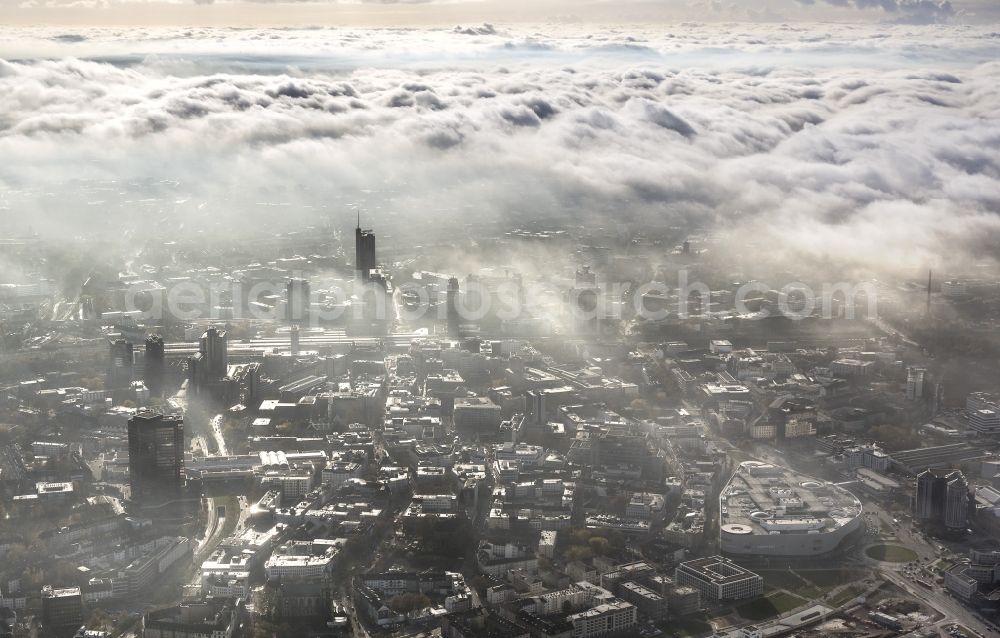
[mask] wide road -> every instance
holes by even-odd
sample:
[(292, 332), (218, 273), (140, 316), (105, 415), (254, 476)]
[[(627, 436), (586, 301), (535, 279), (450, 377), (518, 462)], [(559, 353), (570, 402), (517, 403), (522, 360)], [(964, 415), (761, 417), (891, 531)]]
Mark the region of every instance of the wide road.
[(210, 421), (211, 434), (216, 442), (217, 454), (220, 456), (228, 456), (228, 453), (225, 440), (222, 432), (222, 428), (224, 416), (223, 414), (217, 414)]
[(996, 633), (976, 618), (972, 611), (967, 608), (960, 602), (935, 585), (932, 589), (928, 589), (914, 583), (893, 570), (883, 570), (883, 576), (918, 600), (937, 610), (946, 617), (939, 623), (948, 624), (956, 622), (978, 633), (982, 636), (996, 636)]

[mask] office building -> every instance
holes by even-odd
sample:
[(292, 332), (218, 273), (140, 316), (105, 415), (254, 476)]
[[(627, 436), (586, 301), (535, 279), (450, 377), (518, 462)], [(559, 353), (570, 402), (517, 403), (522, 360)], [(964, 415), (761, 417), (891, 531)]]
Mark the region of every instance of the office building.
[(635, 606), (642, 615), (653, 620), (658, 620), (664, 617), (667, 611), (667, 603), (663, 596), (640, 584), (632, 581), (627, 581), (622, 583), (616, 588), (616, 592), (619, 597)]
[(228, 367), (228, 342), (227, 333), (213, 327), (206, 330), (201, 339), (199, 352), (203, 354), (205, 359), (205, 372), (211, 378), (220, 378), (226, 375)]
[(209, 392), (221, 386), (222, 379), (228, 374), (228, 342), (227, 333), (212, 327), (205, 331), (200, 341), (199, 352), (188, 359), (188, 366), (189, 392), (196, 396)]
[(124, 339), (118, 339), (110, 344), (110, 358), (106, 386), (108, 390), (118, 390), (130, 387), (133, 380), (134, 364), (133, 345)]
[(501, 420), (501, 408), (486, 397), (467, 397), (454, 399), (453, 420), (457, 429), (486, 434), (495, 434), (499, 428)]
[(741, 567), (729, 559), (721, 556), (713, 556), (684, 562), (679, 564), (675, 572), (675, 581), (677, 585), (690, 587), (700, 592), (702, 600), (714, 602), (732, 601), (757, 597), (763, 593), (763, 577)]
[(928, 469), (918, 475), (916, 481), (916, 491), (914, 511), (915, 520), (922, 524), (957, 532), (964, 531), (967, 527), (970, 505), (970, 494), (968, 482), (959, 470), (950, 469), (946, 470)]
[(144, 373), (145, 386), (149, 389), (151, 396), (162, 396), (166, 370), (164, 340), (158, 335), (150, 335), (145, 340)]
[(202, 602), (190, 602), (174, 607), (146, 612), (142, 617), (143, 638), (228, 638), (232, 636), (237, 623), (237, 610), (229, 600), (209, 598)]
[(291, 323), (301, 323), (308, 320), (310, 300), (310, 285), (308, 280), (294, 278), (289, 280), (286, 286), (286, 295), (285, 320)]
[(995, 408), (981, 408), (968, 412), (968, 418), (969, 428), (981, 434), (990, 435), (1000, 433), (1000, 412)]
[(131, 500), (143, 505), (166, 502), (180, 497), (182, 486), (183, 455), (185, 450), (183, 421), (180, 417), (145, 411), (136, 414), (128, 422), (129, 463)]
[(73, 636), (76, 631), (83, 623), (82, 593), (80, 587), (74, 587), (55, 589), (50, 586), (44, 586), (41, 591), (42, 615), (42, 623), (46, 634), (59, 638)]
[(668, 594), (667, 605), (669, 612), (674, 616), (682, 616), (697, 612), (701, 607), (701, 596), (699, 591), (693, 587), (685, 586), (678, 586), (670, 589)]
[(637, 610), (635, 606), (623, 600), (613, 599), (581, 612), (569, 615), (566, 620), (572, 624), (574, 638), (595, 638), (600, 636), (623, 635), (627, 631), (634, 628), (637, 623)]
[(873, 372), (875, 368), (874, 362), (847, 358), (842, 358), (834, 361), (830, 364), (830, 371), (834, 377), (843, 378), (862, 378), (870, 376)]
[(355, 267), (358, 278), (363, 281), (368, 281), (371, 277), (371, 271), (376, 268), (375, 235), (372, 229), (362, 229), (360, 225), (360, 215), (359, 217), (355, 235), (356, 237), (356, 244)]
[(911, 401), (916, 401), (923, 398), (923, 389), (926, 372), (927, 369), (911, 366), (907, 370), (906, 398)]
[(452, 338), (457, 338), (461, 336), (460, 324), (461, 318), (459, 310), (459, 280), (454, 277), (450, 277), (447, 284), (446, 305), (448, 332), (448, 336)]

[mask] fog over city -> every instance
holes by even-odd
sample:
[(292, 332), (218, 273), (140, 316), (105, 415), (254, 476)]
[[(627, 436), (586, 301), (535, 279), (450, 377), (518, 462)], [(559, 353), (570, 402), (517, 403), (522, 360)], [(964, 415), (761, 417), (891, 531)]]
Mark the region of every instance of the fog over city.
[[(863, 25), (681, 25), (673, 27), (479, 26), (434, 30), (311, 29), (307, 30), (160, 29), (140, 33), (112, 29), (7, 31), (2, 47), (3, 157), (18, 158), (0, 168), (7, 222), (68, 234), (102, 223), (171, 222), (195, 227), (220, 221), (234, 233), (264, 222), (279, 231), (306, 222), (350, 219), (349, 202), (361, 203), (374, 219), (431, 225), (478, 219), (578, 219), (615, 224), (682, 223), (787, 250), (795, 257), (913, 273), (947, 259), (994, 257), (997, 238), (1000, 169), (997, 164), (1000, 42), (990, 27)], [(94, 213), (101, 195), (80, 196), (81, 183), (95, 181), (165, 200), (153, 211), (122, 210), (125, 220)], [(276, 220), (267, 204), (288, 207)], [(133, 181), (172, 183), (133, 188)]]
[(0, 0), (0, 638), (654, 638), (1000, 636), (1000, 6), (992, 0), (518, 0), (338, 1)]

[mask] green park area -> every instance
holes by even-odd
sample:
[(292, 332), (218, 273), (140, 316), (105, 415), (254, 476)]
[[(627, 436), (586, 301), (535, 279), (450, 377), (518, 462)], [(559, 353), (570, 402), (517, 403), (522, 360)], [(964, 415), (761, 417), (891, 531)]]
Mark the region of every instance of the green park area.
[(686, 638), (704, 635), (713, 631), (713, 627), (706, 619), (703, 615), (696, 615), (677, 619), (672, 619), (659, 625), (665, 636), (676, 638)]
[(765, 569), (757, 569), (756, 572), (762, 576), (767, 590), (786, 590), (802, 597), (810, 599), (820, 598), (827, 593), (846, 583), (864, 580), (871, 574), (865, 570), (840, 567), (827, 567), (829, 568)]
[(806, 603), (805, 599), (787, 592), (777, 592), (736, 606), (736, 610), (744, 619), (756, 622), (768, 619), (790, 611)]
[(901, 545), (881, 544), (869, 546), (865, 551), (866, 555), (870, 558), (881, 561), (900, 563), (915, 561), (918, 555), (913, 551)]

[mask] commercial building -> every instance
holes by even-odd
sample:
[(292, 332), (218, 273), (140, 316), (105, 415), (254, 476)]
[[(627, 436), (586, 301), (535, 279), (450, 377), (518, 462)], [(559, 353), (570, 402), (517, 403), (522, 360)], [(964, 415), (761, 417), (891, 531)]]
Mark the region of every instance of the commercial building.
[(993, 408), (983, 408), (968, 411), (968, 420), (969, 428), (979, 433), (988, 435), (1000, 433), (1000, 410)]
[(213, 327), (205, 331), (200, 340), (199, 351), (188, 359), (188, 368), (189, 392), (195, 395), (211, 392), (221, 385), (222, 379), (228, 374), (228, 334)]
[(611, 600), (581, 612), (569, 615), (566, 620), (573, 625), (573, 638), (587, 638), (610, 635), (621, 634), (634, 627), (637, 622), (637, 611), (635, 606), (623, 600)]
[(972, 601), (978, 590), (979, 582), (970, 573), (970, 566), (966, 564), (957, 564), (945, 572), (944, 577), (944, 583), (947, 590), (957, 597), (968, 603)]
[(152, 396), (162, 396), (163, 387), (166, 369), (164, 340), (158, 335), (150, 335), (145, 340), (145, 351), (143, 367), (145, 384)]
[[(308, 318), (310, 299), (310, 284), (308, 280), (292, 278), (286, 283), (286, 295), (285, 320), (291, 323), (300, 323), (306, 321)], [(297, 332), (294, 337), (297, 338)]]
[(862, 528), (862, 506), (859, 500), (841, 487), (803, 475), (779, 466), (749, 460), (741, 464), (720, 494), (720, 548), (724, 553), (776, 556), (815, 556), (833, 551), (853, 532)]
[(914, 519), (923, 524), (941, 527), (951, 531), (964, 531), (967, 525), (971, 500), (969, 485), (963, 474), (958, 470), (944, 470), (928, 469), (918, 475), (916, 481), (916, 492), (914, 506)]
[(701, 607), (701, 595), (698, 589), (688, 586), (678, 586), (670, 589), (667, 600), (668, 608), (669, 612), (674, 616), (683, 616), (697, 612)]
[(501, 408), (486, 397), (469, 397), (467, 398), (455, 398), (453, 416), (456, 429), (488, 434), (496, 434), (501, 422)]
[(73, 587), (57, 589), (47, 586), (41, 590), (42, 616), (42, 623), (46, 633), (57, 637), (72, 636), (83, 623), (82, 593), (80, 587)]
[(859, 378), (868, 377), (875, 370), (875, 364), (871, 361), (864, 361), (855, 359), (844, 358), (833, 361), (830, 365), (831, 374), (835, 377), (844, 378)]
[(955, 466), (971, 460), (983, 458), (985, 454), (982, 445), (974, 446), (963, 442), (906, 450), (892, 453), (891, 457), (894, 467), (904, 472), (915, 475), (929, 468), (946, 468)]
[(658, 620), (665, 616), (667, 611), (667, 603), (663, 596), (640, 584), (632, 581), (627, 581), (622, 583), (616, 588), (616, 592), (619, 597), (635, 606), (639, 612), (649, 619)]
[(237, 610), (231, 602), (225, 599), (208, 599), (204, 601), (187, 603), (165, 609), (147, 612), (143, 616), (143, 638), (231, 638), (237, 623)]
[(679, 563), (675, 571), (675, 581), (678, 586), (688, 586), (698, 591), (701, 595), (702, 600), (710, 601), (714, 603), (752, 598), (759, 596), (763, 591), (763, 577), (741, 567), (729, 559), (721, 556), (713, 556)]
[(907, 371), (906, 398), (911, 401), (915, 401), (923, 398), (923, 390), (926, 372), (926, 369), (913, 366), (909, 366)]
[(355, 234), (356, 242), (355, 267), (358, 278), (364, 281), (369, 280), (372, 270), (376, 269), (375, 235), (373, 230), (369, 229), (362, 229), (360, 225), (360, 216)]
[(183, 421), (179, 416), (170, 416), (148, 411), (136, 413), (128, 422), (129, 466), (131, 494), (132, 501), (145, 505), (170, 501), (179, 497), (183, 486), (182, 479), (183, 455), (185, 451)]
[(107, 390), (117, 390), (128, 388), (133, 381), (134, 363), (133, 345), (124, 339), (118, 339), (110, 344), (110, 358), (106, 384)]
[(347, 539), (316, 539), (311, 541), (292, 541), (278, 548), (265, 564), (265, 574), (268, 579), (283, 580), (304, 580), (324, 577), (329, 574)]

